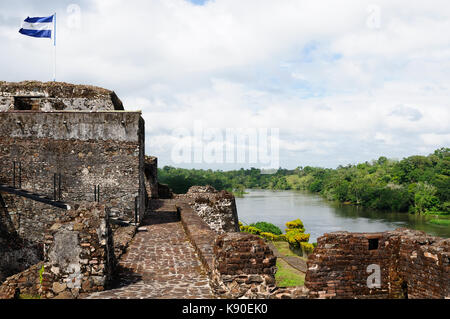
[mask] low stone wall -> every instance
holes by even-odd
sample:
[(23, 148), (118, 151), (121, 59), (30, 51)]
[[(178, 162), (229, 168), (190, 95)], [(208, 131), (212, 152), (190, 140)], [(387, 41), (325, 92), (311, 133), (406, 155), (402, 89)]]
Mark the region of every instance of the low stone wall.
[(195, 213), (191, 206), (187, 203), (178, 202), (177, 205), (180, 216), (181, 222), (188, 237), (195, 249), (201, 261), (209, 276), (211, 276), (213, 269), (213, 262), (214, 256), (213, 247), (217, 233), (212, 230), (205, 222), (202, 218)]
[(186, 194), (177, 195), (178, 198), (188, 201), (196, 213), (208, 224), (210, 228), (218, 233), (231, 232), (239, 232), (239, 224), (236, 206), (234, 197), (231, 193), (224, 191), (218, 191), (210, 186), (192, 186)]
[(310, 298), (375, 298), (379, 299), (394, 298), (450, 298), (450, 240), (429, 236), (423, 232), (404, 229), (399, 229), (395, 231), (379, 233), (358, 233), (338, 232), (326, 234), (318, 239), (318, 245), (308, 260), (308, 269), (305, 280), (305, 285), (310, 291)]
[(230, 298), (270, 298), (272, 290), (276, 287), (275, 283), (276, 259), (272, 251), (259, 236), (243, 233), (227, 233), (218, 236), (215, 241), (214, 250), (212, 284), (218, 294), (223, 297)]
[(270, 248), (262, 239), (257, 236), (246, 233), (226, 233), (219, 235), (197, 214), (189, 204), (179, 201), (177, 204), (182, 224), (187, 234), (206, 270), (211, 281), (215, 294), (221, 298), (271, 298), (272, 290), (275, 290), (275, 286), (276, 258)]
[(87, 203), (77, 204), (69, 213), (71, 219), (68, 221), (55, 223), (45, 234), (44, 251), (44, 262), (34, 266), (19, 274), (8, 278), (0, 287), (0, 298), (10, 298), (22, 294), (38, 295), (42, 298), (59, 298), (68, 299), (77, 298), (79, 294), (104, 290), (112, 276), (115, 263), (113, 241), (105, 206), (101, 204)]
[(8, 278), (0, 287), (0, 299), (15, 299), (23, 297), (32, 298), (40, 298), (40, 292), (39, 292), (41, 285), (41, 270), (44, 265), (44, 262), (39, 262), (39, 263), (31, 267), (20, 273), (14, 275)]

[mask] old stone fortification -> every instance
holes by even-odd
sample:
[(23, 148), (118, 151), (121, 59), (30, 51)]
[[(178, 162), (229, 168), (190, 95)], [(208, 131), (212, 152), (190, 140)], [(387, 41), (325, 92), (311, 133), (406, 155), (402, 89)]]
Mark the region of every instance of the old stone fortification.
[[(13, 185), (13, 161), (16, 161), (16, 178), (18, 173), (17, 168), (19, 161), (21, 166), (21, 189), (53, 197), (54, 189), (54, 174), (61, 174), (61, 200), (67, 202), (94, 201), (94, 186), (99, 185), (100, 200), (107, 202), (116, 215), (129, 220), (134, 220), (136, 197), (140, 205), (139, 216), (143, 215), (145, 208), (145, 200), (144, 177), (142, 173), (144, 145), (143, 134), (143, 123), (139, 112), (97, 112), (93, 113), (77, 112), (0, 112), (0, 184)], [(9, 195), (5, 199), (12, 220), (19, 234), (31, 240), (40, 241), (43, 232), (61, 212), (57, 209), (30, 200)]]
[[(111, 225), (117, 244), (110, 252), (120, 257), (135, 232), (136, 222), (141, 220), (145, 212), (148, 195), (145, 186), (144, 161), (144, 123), (140, 112), (123, 112), (123, 105), (114, 92), (97, 87), (50, 82), (28, 82), (15, 83), (0, 82), (0, 183), (38, 197), (61, 201), (73, 207), (81, 202), (98, 202), (104, 204), (109, 216), (117, 222)], [(22, 271), (44, 259), (43, 248), (48, 230), (58, 224), (71, 223), (73, 212), (20, 196), (2, 192), (0, 196), (0, 283), (8, 276)], [(92, 272), (91, 277), (98, 281)]]
[(237, 211), (234, 197), (231, 193), (224, 191), (218, 191), (210, 186), (192, 186), (186, 194), (180, 194), (175, 197), (179, 199), (187, 200), (194, 210), (209, 226), (212, 229), (219, 233), (230, 232), (238, 232), (239, 228)]
[(192, 206), (185, 202), (178, 202), (177, 204), (183, 226), (201, 261), (208, 274), (215, 294), (221, 298), (271, 298), (277, 292), (275, 284), (276, 258), (270, 248), (260, 237), (246, 233), (234, 232), (218, 232), (212, 229), (203, 218), (196, 213)]
[(26, 294), (43, 298), (76, 298), (79, 294), (104, 290), (112, 276), (116, 261), (114, 254), (112, 235), (108, 220), (108, 215), (104, 205), (92, 203), (82, 203), (69, 212), (70, 219), (66, 221), (58, 221), (46, 231), (44, 247), (44, 261), (20, 273), (8, 278), (0, 287), (0, 299)]
[(15, 83), (0, 81), (0, 111), (23, 110), (45, 111), (58, 110), (123, 110), (123, 104), (114, 92), (98, 87), (86, 85), (76, 85), (58, 82), (49, 82), (45, 83), (36, 81), (27, 81)]
[[(308, 269), (304, 285), (310, 290), (310, 298), (450, 298), (450, 240), (429, 236), (422, 232), (405, 229), (399, 229), (395, 231), (380, 233), (358, 233), (338, 232), (326, 234), (318, 239), (318, 245), (308, 260)], [(381, 280), (379, 287), (375, 286), (369, 277), (378, 266)]]
[(43, 257), (42, 245), (30, 242), (19, 237), (16, 232), (11, 222), (7, 211), (0, 204), (0, 283), (11, 275), (18, 273), (39, 262)]
[[(25, 82), (19, 83), (0, 82), (0, 184), (13, 185), (19, 190), (55, 198), (55, 176), (61, 174), (61, 182), (56, 199), (70, 204), (72, 209), (66, 210), (8, 193), (0, 193), (0, 298), (12, 298), (26, 294), (43, 298), (73, 298), (107, 289), (113, 275), (117, 261), (126, 250), (147, 211), (157, 214), (174, 213), (181, 221), (178, 227), (183, 229), (205, 269), (215, 294), (223, 298), (449, 298), (449, 240), (428, 236), (423, 233), (402, 229), (391, 232), (367, 234), (341, 232), (326, 234), (318, 239), (318, 245), (309, 259), (304, 288), (280, 288), (275, 286), (276, 256), (260, 237), (240, 232), (234, 195), (224, 191), (219, 192), (210, 186), (194, 186), (186, 194), (174, 195), (167, 186), (158, 183), (156, 157), (145, 157), (144, 138), (144, 122), (139, 112), (126, 112), (114, 92), (95, 87), (56, 83)], [(368, 279), (379, 268), (380, 285), (373, 286)], [(14, 162), (20, 165), (20, 179), (14, 179)], [(174, 207), (166, 211), (166, 205)]]

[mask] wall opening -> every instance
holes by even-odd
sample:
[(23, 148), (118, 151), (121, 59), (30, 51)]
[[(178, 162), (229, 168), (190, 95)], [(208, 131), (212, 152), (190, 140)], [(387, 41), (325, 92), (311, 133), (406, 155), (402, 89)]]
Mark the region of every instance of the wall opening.
[(17, 110), (30, 110), (39, 111), (40, 109), (40, 98), (32, 97), (14, 97), (14, 109)]
[(378, 249), (379, 240), (378, 238), (374, 238), (372, 239), (368, 239), (369, 243), (369, 250), (374, 250)]

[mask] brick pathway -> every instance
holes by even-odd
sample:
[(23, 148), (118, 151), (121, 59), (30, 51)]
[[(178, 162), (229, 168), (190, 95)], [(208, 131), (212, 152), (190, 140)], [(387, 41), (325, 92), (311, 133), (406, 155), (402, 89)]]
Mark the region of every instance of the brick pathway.
[(87, 299), (132, 299), (147, 298), (153, 299), (166, 298), (174, 299), (183, 298), (214, 298), (210, 287), (208, 278), (193, 247), (190, 243), (179, 220), (177, 213), (172, 210), (159, 209), (159, 211), (149, 213), (140, 229), (144, 229), (136, 234), (125, 254), (119, 262), (118, 279), (112, 289), (87, 295)]

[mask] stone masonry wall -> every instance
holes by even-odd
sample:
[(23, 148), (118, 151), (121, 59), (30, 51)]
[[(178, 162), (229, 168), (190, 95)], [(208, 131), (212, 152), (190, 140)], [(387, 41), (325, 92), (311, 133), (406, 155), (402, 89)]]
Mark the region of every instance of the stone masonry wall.
[(242, 233), (225, 233), (216, 238), (214, 246), (214, 256), (213, 265), (212, 284), (215, 288), (217, 294), (224, 297), (231, 298), (269, 298), (275, 286), (276, 258), (271, 250), (259, 236)]
[(219, 192), (210, 186), (192, 186), (186, 194), (177, 195), (177, 198), (187, 200), (194, 210), (209, 226), (212, 229), (218, 233), (231, 232), (239, 232), (238, 216), (234, 197), (231, 193), (224, 191)]
[(24, 100), (24, 102), (32, 104), (34, 110), (48, 111), (55, 110), (90, 110), (94, 111), (101, 110), (123, 110), (123, 104), (114, 92), (98, 87), (87, 85), (77, 85), (60, 82), (41, 82), (35, 81), (13, 82), (8, 82), (0, 81), (0, 112), (14, 110), (21, 104), (19, 99)]
[[(450, 278), (449, 273), (450, 240), (429, 236), (422, 232), (403, 229), (399, 229), (395, 231), (380, 233), (358, 233), (338, 232), (326, 234), (318, 239), (318, 244), (313, 253), (308, 260), (308, 269), (305, 280), (305, 285), (309, 290), (309, 298), (446, 298), (450, 297)], [(379, 286), (374, 278), (377, 272), (379, 268)]]
[(46, 232), (44, 250), (44, 261), (20, 273), (8, 278), (0, 287), (0, 298), (12, 298), (20, 294), (29, 294), (43, 298), (59, 298), (68, 299), (77, 298), (80, 294), (103, 290), (111, 278), (115, 264), (114, 251), (111, 231), (108, 220), (108, 215), (104, 205), (91, 203), (82, 203), (69, 212), (71, 220), (64, 222), (57, 222)]
[[(139, 112), (97, 112), (93, 113), (73, 112), (0, 112), (0, 183), (12, 185), (13, 161), (21, 162), (22, 170), (22, 188), (29, 191), (53, 197), (53, 173), (62, 173), (62, 200), (71, 203), (94, 200), (94, 185), (100, 185), (100, 200), (107, 203), (113, 214), (126, 220), (134, 220), (135, 198), (139, 199), (138, 205), (139, 215), (143, 216), (145, 209), (145, 192), (143, 171), (144, 161), (144, 124)], [(64, 211), (38, 202), (12, 195), (4, 195), (11, 219), (20, 236), (33, 241), (42, 242), (43, 231), (51, 226), (57, 218), (64, 217)]]
[(144, 169), (146, 190), (149, 198), (154, 199), (154, 198), (158, 198), (158, 191), (157, 168), (157, 158), (152, 156), (145, 156)]
[(182, 224), (189, 239), (195, 248), (200, 259), (210, 278), (214, 292), (219, 298), (273, 298), (272, 292), (275, 288), (275, 284), (276, 258), (270, 248), (262, 239), (257, 236), (246, 233), (233, 232), (220, 235), (209, 227), (205, 221), (193, 210), (192, 206), (187, 203), (179, 201), (177, 205), (179, 210)]

